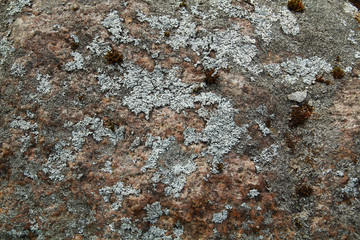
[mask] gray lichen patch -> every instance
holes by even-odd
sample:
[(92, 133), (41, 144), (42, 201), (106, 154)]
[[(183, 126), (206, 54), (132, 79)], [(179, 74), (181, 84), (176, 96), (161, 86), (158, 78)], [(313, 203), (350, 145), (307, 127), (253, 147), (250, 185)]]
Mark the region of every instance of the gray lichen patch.
[(84, 59), (82, 55), (80, 53), (76, 52), (71, 52), (70, 54), (74, 57), (74, 61), (66, 63), (64, 66), (64, 68), (65, 70), (70, 72), (76, 70), (80, 70), (84, 68)]
[(119, 17), (118, 12), (115, 10), (110, 12), (107, 16), (101, 23), (111, 34), (111, 40), (117, 44), (124, 43), (134, 43), (134, 45), (138, 45), (139, 44), (139, 40), (134, 38), (129, 35), (129, 30), (127, 30), (123, 24), (124, 19)]
[(121, 78), (116, 76), (112, 77), (109, 76), (103, 73), (100, 74), (96, 76), (96, 77), (100, 86), (100, 90), (103, 92), (106, 92), (106, 96), (114, 96), (118, 95), (120, 91), (122, 86), (121, 81), (122, 81)]
[(172, 137), (162, 140), (158, 136), (157, 141), (152, 142), (152, 152), (146, 162), (145, 166), (140, 169), (144, 172), (148, 169), (156, 169), (156, 171), (151, 178), (152, 182), (156, 184), (160, 182), (166, 185), (165, 190), (165, 195), (172, 195), (175, 197), (179, 197), (180, 193), (183, 189), (186, 183), (186, 176), (189, 175), (196, 170), (196, 163), (192, 160), (197, 156), (195, 155), (188, 156), (188, 154), (182, 151), (176, 142), (174, 137)]
[(110, 197), (113, 195), (116, 197), (117, 201), (118, 202), (114, 202), (111, 206), (111, 210), (116, 211), (122, 206), (122, 203), (124, 196), (134, 195), (138, 195), (140, 192), (140, 190), (133, 189), (131, 185), (130, 186), (126, 186), (120, 181), (114, 185), (110, 187), (106, 187), (102, 188), (99, 190), (99, 194), (102, 195), (105, 202), (109, 202)]
[(10, 54), (14, 52), (15, 50), (15, 49), (7, 39), (5, 37), (0, 40), (0, 63), (1, 65), (6, 61)]
[(109, 51), (111, 50), (110, 44), (99, 40), (100, 37), (98, 35), (96, 36), (95, 36), (93, 40), (86, 48), (92, 52), (94, 54), (98, 56), (104, 55)]
[(224, 156), (231, 151), (231, 150), (244, 136), (247, 132), (247, 126), (245, 125), (241, 127), (237, 126), (234, 120), (234, 116), (237, 111), (233, 108), (229, 100), (222, 99), (218, 104), (218, 106), (210, 115), (205, 127), (201, 133), (196, 133), (192, 128), (187, 128), (184, 132), (185, 142), (185, 146), (193, 143), (204, 142), (208, 144), (207, 150), (202, 153), (203, 156), (210, 154), (213, 158), (212, 162), (213, 164), (213, 172), (216, 172), (215, 165), (223, 161)]
[(290, 60), (290, 59), (280, 64), (271, 64), (263, 66), (265, 70), (271, 77), (280, 77), (281, 81), (287, 83), (294, 84), (300, 81), (304, 83), (309, 85), (315, 82), (316, 76), (317, 74), (328, 73), (331, 71), (331, 65), (321, 58), (316, 56), (307, 59), (303, 59), (299, 57), (294, 58), (296, 59)]
[(173, 238), (170, 236), (166, 236), (166, 233), (167, 231), (161, 228), (155, 226), (151, 226), (148, 232), (144, 233), (143, 237), (142, 235), (142, 240), (163, 239), (161, 240), (170, 240)]
[(249, 198), (254, 198), (260, 195), (259, 191), (256, 189), (251, 189), (247, 195)]
[(260, 155), (253, 157), (252, 159), (255, 163), (259, 163), (264, 164), (272, 162), (275, 157), (276, 157), (278, 152), (279, 146), (275, 144), (273, 144), (268, 148), (263, 149)]
[(61, 143), (56, 144), (54, 148), (54, 153), (51, 153), (48, 158), (46, 162), (44, 163), (42, 167), (42, 171), (47, 174), (48, 174), (50, 179), (56, 182), (64, 180), (66, 177), (67, 171), (69, 171), (67, 165), (68, 167), (69, 162), (74, 162), (76, 156), (71, 150), (67, 149), (68, 144), (64, 142), (59, 142)]
[[(202, 38), (198, 38), (193, 40), (189, 43), (192, 50), (201, 54), (202, 56), (201, 64), (207, 69), (213, 69), (211, 68), (220, 69), (224, 69), (228, 67), (230, 62), (236, 66), (247, 67), (251, 63), (253, 59), (256, 55), (258, 51), (255, 45), (255, 39), (240, 34), (240, 29), (234, 26), (234, 29), (229, 29), (223, 32), (209, 33), (206, 37)], [(216, 55), (216, 59), (210, 56), (211, 51), (214, 51)]]
[(359, 191), (359, 187), (360, 183), (359, 178), (353, 177), (351, 177), (347, 184), (343, 189), (342, 187), (342, 193), (344, 193), (350, 196), (356, 197), (358, 195)]
[(264, 41), (265, 45), (269, 44), (272, 40), (274, 36), (273, 35), (273, 22), (278, 20), (276, 19), (278, 19), (276, 14), (270, 9), (265, 6), (260, 6), (256, 5), (255, 7), (255, 11), (250, 15), (248, 17), (255, 25), (255, 33), (260, 37), (262, 41)]
[[(138, 15), (139, 21), (148, 21), (151, 27), (162, 30), (174, 29), (174, 33), (165, 41), (176, 51), (181, 47), (185, 48), (189, 46), (189, 48), (203, 58), (199, 63), (207, 69), (215, 68), (216, 69), (226, 68), (229, 66), (229, 62), (246, 68), (257, 54), (257, 49), (255, 45), (255, 39), (240, 34), (240, 29), (235, 26), (231, 29), (221, 32), (215, 32), (208, 31), (204, 28), (196, 29), (197, 25), (193, 19), (193, 16), (184, 12), (182, 14), (181, 20), (171, 20), (167, 18), (148, 17), (140, 12)], [(216, 53), (216, 58), (211, 57), (210, 54), (212, 51)], [(224, 7), (223, 2), (219, 6)], [(216, 4), (216, 2), (212, 2), (212, 4)], [(228, 9), (226, 6), (224, 9)], [(230, 2), (227, 3), (231, 5)]]
[(228, 212), (227, 210), (223, 210), (223, 211), (216, 213), (213, 214), (212, 222), (217, 223), (221, 223), (226, 220), (228, 216)]
[(166, 208), (162, 210), (162, 208), (160, 202), (156, 202), (152, 204), (147, 204), (147, 206), (145, 208), (146, 212), (147, 210), (147, 215), (144, 219), (144, 221), (147, 221), (153, 224), (156, 223), (163, 214), (167, 214), (168, 213), (168, 209), (166, 209)]
[(11, 1), (8, 8), (7, 9), (9, 15), (12, 16), (16, 14), (17, 13), (21, 12), (24, 7), (26, 6), (30, 6), (32, 5), (31, 0), (15, 0)]
[(10, 127), (15, 128), (19, 128), (23, 130), (31, 130), (35, 131), (38, 127), (38, 124), (36, 123), (26, 122), (28, 121), (23, 120), (23, 118), (19, 116), (20, 117), (16, 117), (16, 120), (15, 120), (10, 123)]
[(179, 25), (179, 21), (171, 16), (167, 15), (157, 16), (148, 16), (143, 13), (140, 11), (138, 11), (137, 14), (137, 19), (141, 22), (148, 22), (151, 27), (154, 28), (161, 30), (170, 30), (178, 27)]
[(127, 239), (141, 239), (142, 234), (142, 230), (141, 230), (134, 225), (136, 224), (133, 224), (130, 218), (122, 218), (121, 220), (121, 224), (119, 228), (116, 228), (114, 223), (113, 225), (113, 223), (109, 225), (111, 231), (116, 232), (120, 234), (122, 238)]
[(125, 87), (131, 90), (130, 95), (123, 98), (122, 104), (127, 106), (132, 111), (136, 114), (141, 112), (145, 113), (146, 119), (149, 119), (149, 115), (152, 109), (167, 106), (178, 112), (186, 108), (194, 108), (194, 100), (191, 94), (193, 89), (176, 77), (176, 69), (168, 71), (156, 66), (153, 72), (151, 73), (132, 64), (127, 64), (125, 72), (122, 82)]
[(114, 145), (116, 145), (118, 141), (123, 139), (125, 130), (123, 126), (114, 128), (114, 131), (104, 126), (104, 121), (100, 119), (95, 117), (90, 117), (88, 116), (83, 119), (85, 120), (80, 121), (74, 125), (71, 123), (66, 124), (66, 126), (70, 126), (73, 128), (71, 141), (76, 150), (80, 150), (85, 142), (85, 137), (91, 135), (97, 142), (101, 141), (105, 137), (109, 137), (110, 142)]
[(25, 76), (26, 72), (25, 66), (21, 64), (17, 63), (14, 63), (11, 68), (11, 74), (12, 76), (20, 78)]
[(296, 18), (292, 12), (286, 8), (285, 8), (280, 11), (280, 24), (285, 34), (295, 35), (299, 34), (300, 30), (300, 28)]
[(52, 88), (50, 81), (49, 82), (50, 76), (48, 74), (44, 75), (43, 75), (38, 72), (36, 78), (36, 79), (38, 82), (37, 91), (42, 94), (49, 94)]

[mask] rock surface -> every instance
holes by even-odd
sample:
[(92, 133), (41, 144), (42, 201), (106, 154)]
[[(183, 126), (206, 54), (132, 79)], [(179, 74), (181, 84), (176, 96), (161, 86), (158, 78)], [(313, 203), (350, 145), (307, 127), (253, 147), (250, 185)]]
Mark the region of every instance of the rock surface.
[[(346, 0), (304, 0), (305, 12), (292, 12), (287, 7), (287, 1), (281, 0), (185, 0), (80, 1), (70, 0), (6, 0), (0, 2), (0, 148), (0, 239), (360, 239), (359, 165), (360, 141), (360, 67), (359, 26), (357, 8)], [(298, 107), (286, 97), (293, 92), (306, 92), (306, 97)]]

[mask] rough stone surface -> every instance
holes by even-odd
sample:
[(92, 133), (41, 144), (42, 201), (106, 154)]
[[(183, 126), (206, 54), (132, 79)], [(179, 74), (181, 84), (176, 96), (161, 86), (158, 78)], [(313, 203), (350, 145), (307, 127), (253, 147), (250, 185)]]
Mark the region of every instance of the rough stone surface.
[(297, 91), (288, 95), (287, 96), (288, 99), (292, 101), (295, 101), (300, 103), (304, 101), (305, 100), (307, 95), (307, 91)]
[[(105, 0), (101, 1), (49, 0), (4, 0), (0, 4), (0, 239), (201, 239), (360, 239), (360, 61), (358, 9), (346, 0), (304, 0), (305, 11), (296, 13), (289, 11), (285, 0), (158, 0)], [(111, 64), (105, 56), (116, 51), (122, 60)], [(333, 76), (333, 68), (344, 70), (345, 76), (339, 79)], [(298, 115), (292, 112), (294, 101), (300, 102)]]

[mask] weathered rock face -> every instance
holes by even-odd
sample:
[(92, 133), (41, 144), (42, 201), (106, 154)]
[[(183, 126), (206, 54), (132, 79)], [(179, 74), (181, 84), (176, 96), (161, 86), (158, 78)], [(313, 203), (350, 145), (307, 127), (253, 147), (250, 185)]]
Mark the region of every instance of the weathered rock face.
[(177, 0), (163, 1), (136, 0), (128, 1), (75, 1), (13, 0), (1, 2), (0, 74), (1, 78), (0, 155), (0, 239), (356, 239), (360, 239), (359, 166), (360, 138), (359, 125), (360, 105), (359, 24), (356, 18), (357, 9), (345, 0), (306, 0), (304, 12), (291, 12), (286, 1)]

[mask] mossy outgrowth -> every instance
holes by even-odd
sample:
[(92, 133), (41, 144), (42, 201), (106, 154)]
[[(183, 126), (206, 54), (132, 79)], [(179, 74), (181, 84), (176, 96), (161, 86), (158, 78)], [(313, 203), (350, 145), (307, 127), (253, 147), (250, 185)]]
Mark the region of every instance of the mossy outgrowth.
[(339, 67), (334, 67), (332, 73), (332, 77), (333, 75), (334, 79), (341, 79), (345, 76), (345, 72)]
[(204, 89), (200, 86), (193, 88), (192, 92), (193, 90), (193, 93), (198, 94)]
[(107, 128), (114, 132), (115, 132), (115, 125), (112, 120), (108, 119), (106, 120), (105, 120), (103, 124), (105, 128)]
[(312, 114), (314, 108), (306, 103), (300, 106), (293, 107), (291, 113), (290, 126), (292, 127), (296, 127), (305, 123), (307, 119), (309, 119)]
[(79, 46), (80, 46), (78, 42), (71, 42), (70, 45), (72, 50), (77, 50), (75, 49), (79, 48)]
[(284, 134), (285, 138), (285, 142), (286, 146), (290, 149), (292, 153), (295, 153), (296, 149), (296, 139), (288, 132)]
[(352, 4), (360, 10), (360, 0), (349, 0)]
[(297, 186), (296, 189), (296, 194), (300, 196), (301, 197), (308, 197), (312, 195), (313, 191), (312, 187), (307, 185), (300, 185), (302, 186)]
[(219, 77), (220, 76), (216, 73), (215, 75), (215, 69), (208, 69), (210, 70), (205, 70), (205, 75), (204, 82), (209, 85), (212, 84), (218, 83), (217, 82), (217, 81)]
[(187, 6), (186, 0), (182, 0), (182, 1), (179, 5), (179, 7), (182, 7), (186, 8)]
[(332, 83), (328, 80), (325, 80), (323, 76), (324, 75), (318, 76), (317, 74), (315, 81), (321, 83), (323, 83), (327, 85), (330, 85)]
[(78, 100), (80, 101), (84, 100), (84, 96), (85, 95), (81, 94), (79, 95), (78, 96)]
[(356, 13), (354, 17), (358, 22), (360, 25), (360, 13)]
[(166, 31), (164, 32), (164, 36), (168, 38), (169, 36), (170, 38), (170, 32)]
[(109, 50), (105, 56), (105, 58), (108, 64), (117, 64), (115, 63), (121, 64), (123, 61), (123, 55), (118, 52), (117, 50), (113, 49), (110, 52)]
[(288, 3), (288, 9), (295, 12), (303, 12), (305, 9), (305, 7), (302, 1), (300, 0), (289, 0)]
[(224, 165), (223, 163), (218, 163), (216, 166), (216, 170), (220, 173), (224, 172), (223, 171)]

